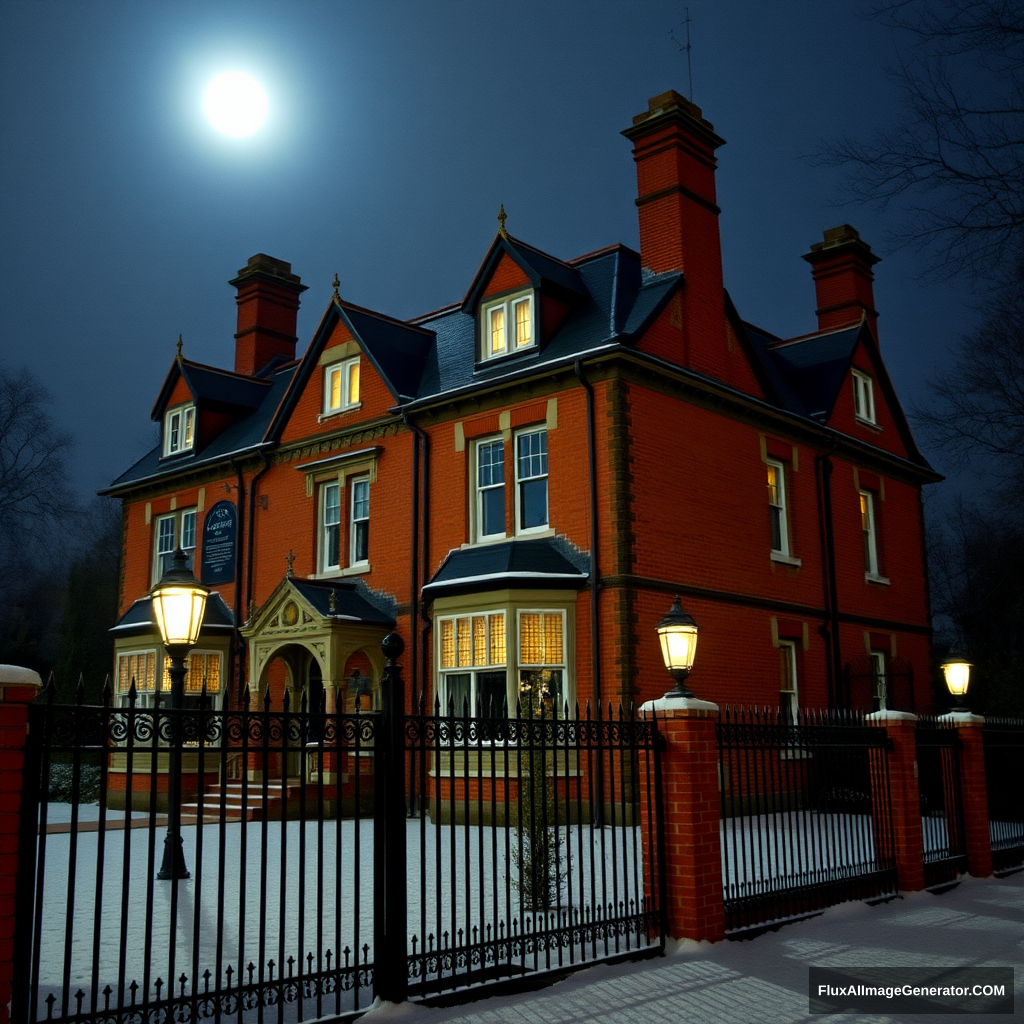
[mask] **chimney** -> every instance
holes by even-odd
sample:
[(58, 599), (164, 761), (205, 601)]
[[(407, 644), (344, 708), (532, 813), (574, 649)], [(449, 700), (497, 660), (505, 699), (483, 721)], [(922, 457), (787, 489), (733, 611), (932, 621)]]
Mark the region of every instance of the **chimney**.
[(648, 110), (634, 117), (632, 126), (621, 133), (632, 141), (637, 173), (641, 265), (657, 274), (673, 271), (686, 275), (682, 303), (682, 348), (680, 363), (722, 376), (720, 347), (725, 347), (724, 292), (715, 179), (715, 150), (725, 142), (714, 132), (713, 125), (703, 118), (700, 108), (672, 90), (648, 100)]
[(263, 254), (257, 254), (249, 259), (247, 264), (230, 283), (237, 288), (237, 324), (234, 372), (251, 376), (256, 375), (276, 356), (290, 361), (295, 358), (297, 314), (300, 294), (307, 289), (297, 275), (291, 274), (291, 264)]
[(845, 224), (825, 231), (823, 241), (811, 245), (811, 251), (802, 258), (811, 264), (816, 294), (818, 329), (823, 331), (857, 324), (865, 317), (877, 344), (878, 339), (877, 322), (878, 314), (874, 307), (872, 266), (880, 260), (852, 226)]

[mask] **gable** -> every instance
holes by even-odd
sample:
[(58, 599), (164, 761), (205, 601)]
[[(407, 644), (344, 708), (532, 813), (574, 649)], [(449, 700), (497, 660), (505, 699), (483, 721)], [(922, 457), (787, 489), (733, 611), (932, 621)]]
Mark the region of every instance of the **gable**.
[(481, 292), (481, 299), (485, 299), (494, 295), (520, 288), (530, 287), (533, 283), (520, 266), (514, 262), (507, 253), (503, 253), (497, 265)]

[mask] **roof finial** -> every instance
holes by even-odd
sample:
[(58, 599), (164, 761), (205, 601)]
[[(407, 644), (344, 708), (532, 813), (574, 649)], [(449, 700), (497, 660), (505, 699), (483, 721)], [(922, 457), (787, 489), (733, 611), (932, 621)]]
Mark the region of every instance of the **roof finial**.
[(183, 343), (182, 336), (180, 333), (178, 340), (176, 344), (176, 359), (180, 364), (183, 360)]
[(332, 298), (335, 300), (340, 301), (340, 292), (339, 294), (340, 283), (339, 276), (335, 272), (333, 280), (333, 291)]
[(294, 577), (293, 565), (295, 558), (292, 549), (290, 549), (286, 558), (287, 567), (286, 572), (286, 578), (290, 579)]
[(504, 208), (503, 203), (500, 206), (499, 214), (497, 218), (499, 222), (499, 233), (501, 237), (506, 238), (508, 237), (506, 226), (507, 215)]

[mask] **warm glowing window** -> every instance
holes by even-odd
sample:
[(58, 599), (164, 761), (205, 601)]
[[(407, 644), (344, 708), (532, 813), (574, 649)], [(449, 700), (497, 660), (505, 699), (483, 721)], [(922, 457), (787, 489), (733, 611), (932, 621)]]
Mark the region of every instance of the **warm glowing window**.
[(507, 674), (505, 666), (505, 616), (503, 612), (487, 612), (470, 615), (439, 619), (440, 700), (442, 713), (488, 717), (501, 717), (507, 714)]
[[(205, 683), (207, 694), (218, 693), (220, 689), (221, 671), (221, 657), (219, 653), (192, 650), (187, 661), (187, 672), (184, 684), (184, 694), (201, 695)], [(170, 692), (171, 687), (169, 658), (164, 658), (163, 673), (161, 684), (161, 692)]]
[(783, 463), (775, 461), (767, 461), (767, 470), (768, 499), (771, 525), (771, 551), (789, 556), (788, 524), (787, 520), (785, 467)]
[(564, 638), (564, 611), (534, 611), (519, 612), (519, 693), (518, 697), (524, 714), (541, 714), (558, 717), (564, 714), (566, 660)]
[(195, 439), (195, 408), (192, 404), (168, 411), (165, 416), (164, 427), (164, 455), (170, 455), (190, 450), (194, 447)]
[(535, 346), (534, 302), (532, 294), (512, 296), (487, 304), (483, 307), (481, 323), (482, 347), (482, 358), (486, 360)]
[(345, 410), (360, 405), (360, 359), (356, 358), (330, 365), (325, 368), (323, 413), (328, 414)]
[(156, 654), (155, 650), (118, 655), (117, 670), (118, 681), (117, 686), (119, 695), (129, 693), (133, 680), (137, 691), (153, 691), (155, 683), (156, 661)]

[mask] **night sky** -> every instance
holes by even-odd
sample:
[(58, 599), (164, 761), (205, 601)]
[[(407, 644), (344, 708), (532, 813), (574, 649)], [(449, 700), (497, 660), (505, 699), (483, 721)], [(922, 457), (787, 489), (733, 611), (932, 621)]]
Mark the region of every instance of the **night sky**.
[[(156, 442), (150, 412), (181, 333), (187, 358), (231, 368), (236, 313), (231, 279), (257, 251), (288, 260), (307, 286), (298, 318), (301, 353), (329, 302), (335, 272), (349, 301), (404, 319), (462, 299), (497, 229), (498, 203), (505, 203), (509, 233), (564, 260), (618, 241), (637, 248), (636, 182), (630, 144), (619, 133), (653, 96), (670, 88), (689, 93), (686, 58), (669, 33), (685, 41), (684, 4), (650, 0), (570, 2), (321, 2), (0, 2), (0, 305), (3, 321), (0, 361), (29, 367), (48, 387), (57, 424), (75, 435), (75, 480), (84, 498), (113, 479)], [(928, 399), (925, 380), (949, 361), (948, 349), (975, 320), (970, 289), (955, 283), (921, 283), (922, 257), (890, 249), (885, 216), (864, 207), (837, 206), (839, 172), (813, 165), (806, 157), (839, 133), (862, 137), (887, 124), (900, 99), (883, 70), (895, 61), (898, 39), (889, 29), (858, 16), (858, 4), (797, 0), (691, 0), (693, 98), (728, 144), (719, 151), (718, 188), (726, 285), (742, 316), (782, 336), (816, 329), (810, 268), (800, 257), (828, 226), (851, 222), (884, 260), (875, 270), (882, 352), (905, 406)], [(271, 107), (264, 129), (246, 140), (218, 135), (202, 113), (206, 82), (228, 69), (243, 69), (264, 83)]]

